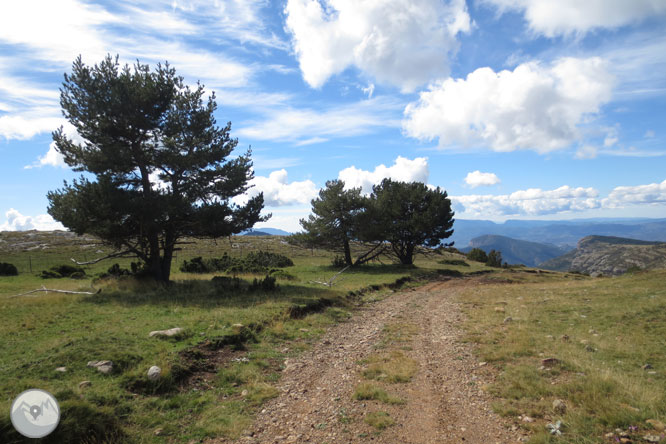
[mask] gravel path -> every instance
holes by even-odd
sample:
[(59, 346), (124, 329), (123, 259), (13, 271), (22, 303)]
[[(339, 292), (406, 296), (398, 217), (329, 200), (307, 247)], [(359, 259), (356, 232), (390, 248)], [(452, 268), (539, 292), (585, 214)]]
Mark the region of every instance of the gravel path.
[[(478, 285), (475, 279), (457, 279), (430, 283), (422, 287), (398, 292), (383, 300), (364, 307), (351, 319), (330, 329), (312, 349), (295, 359), (288, 360), (279, 384), (280, 396), (266, 403), (251, 429), (236, 443), (314, 443), (318, 444), (351, 443), (413, 444), (448, 443), (517, 443), (522, 438), (518, 431), (511, 431), (508, 424), (491, 411), (489, 396), (479, 388), (492, 379), (491, 371), (476, 361), (469, 345), (460, 342), (462, 332), (459, 327), (462, 315), (455, 299), (460, 290), (470, 285)], [(393, 384), (371, 381), (406, 401), (400, 405), (392, 405), (373, 400), (358, 401), (351, 398), (358, 384), (366, 382), (361, 372), (368, 366), (364, 359), (397, 350), (418, 363), (418, 368), (410, 382)], [(387, 412), (395, 423), (383, 430), (377, 430), (364, 421), (366, 414), (379, 411)], [(404, 327), (412, 333), (397, 341), (387, 341), (386, 325)], [(210, 443), (228, 442), (223, 440), (215, 440)]]

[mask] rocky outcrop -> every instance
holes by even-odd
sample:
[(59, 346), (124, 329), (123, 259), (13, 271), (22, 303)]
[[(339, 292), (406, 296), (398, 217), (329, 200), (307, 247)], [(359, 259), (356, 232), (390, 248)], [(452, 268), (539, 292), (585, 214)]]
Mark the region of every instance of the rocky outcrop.
[(660, 242), (652, 242), (623, 238), (603, 236), (587, 236), (579, 241), (576, 249), (564, 255), (540, 264), (541, 268), (563, 271), (576, 271), (593, 275), (617, 275), (622, 274), (631, 269), (643, 269), (666, 268), (666, 243)]

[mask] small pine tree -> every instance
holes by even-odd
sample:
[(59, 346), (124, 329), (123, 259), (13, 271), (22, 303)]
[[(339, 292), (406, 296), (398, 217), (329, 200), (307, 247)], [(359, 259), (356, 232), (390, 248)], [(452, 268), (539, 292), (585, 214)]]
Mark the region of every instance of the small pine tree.
[(480, 248), (474, 248), (469, 252), (467, 253), (467, 257), (468, 259), (473, 261), (485, 263), (488, 261), (488, 257), (485, 251)]
[(487, 258), (486, 265), (492, 267), (501, 268), (502, 266), (502, 256), (500, 251), (497, 251), (493, 249), (488, 254)]

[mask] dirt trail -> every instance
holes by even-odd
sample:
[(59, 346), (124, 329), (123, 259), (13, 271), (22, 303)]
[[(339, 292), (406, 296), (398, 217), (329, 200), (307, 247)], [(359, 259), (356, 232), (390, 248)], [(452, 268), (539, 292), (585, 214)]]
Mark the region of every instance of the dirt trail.
[[(487, 368), (480, 366), (471, 353), (470, 346), (460, 342), (462, 333), (459, 327), (462, 316), (454, 297), (463, 287), (475, 284), (476, 279), (456, 279), (451, 281), (430, 283), (417, 289), (401, 291), (362, 309), (350, 320), (329, 330), (312, 350), (293, 360), (288, 360), (279, 387), (281, 395), (266, 404), (252, 427), (237, 443), (361, 443), (368, 442), (385, 444), (494, 443), (518, 443), (522, 435), (507, 428), (508, 424), (491, 411), (488, 395), (479, 388), (492, 377)], [(418, 369), (409, 383), (381, 384), (382, 389), (406, 401), (401, 405), (387, 405), (375, 400), (365, 401), (352, 400), (352, 396), (358, 384), (368, 381), (361, 376), (368, 357), (387, 351), (386, 325), (410, 327), (412, 332), (405, 341), (387, 345), (418, 362)], [(367, 414), (379, 411), (387, 412), (396, 423), (380, 432), (363, 421)]]

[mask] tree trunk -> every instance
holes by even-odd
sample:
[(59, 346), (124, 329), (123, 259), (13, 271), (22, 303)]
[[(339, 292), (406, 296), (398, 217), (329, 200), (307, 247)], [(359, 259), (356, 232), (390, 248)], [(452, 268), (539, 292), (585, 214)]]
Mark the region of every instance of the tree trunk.
[(343, 241), (344, 247), (345, 264), (349, 266), (353, 265), (353, 260), (351, 254), (349, 240), (345, 237)]

